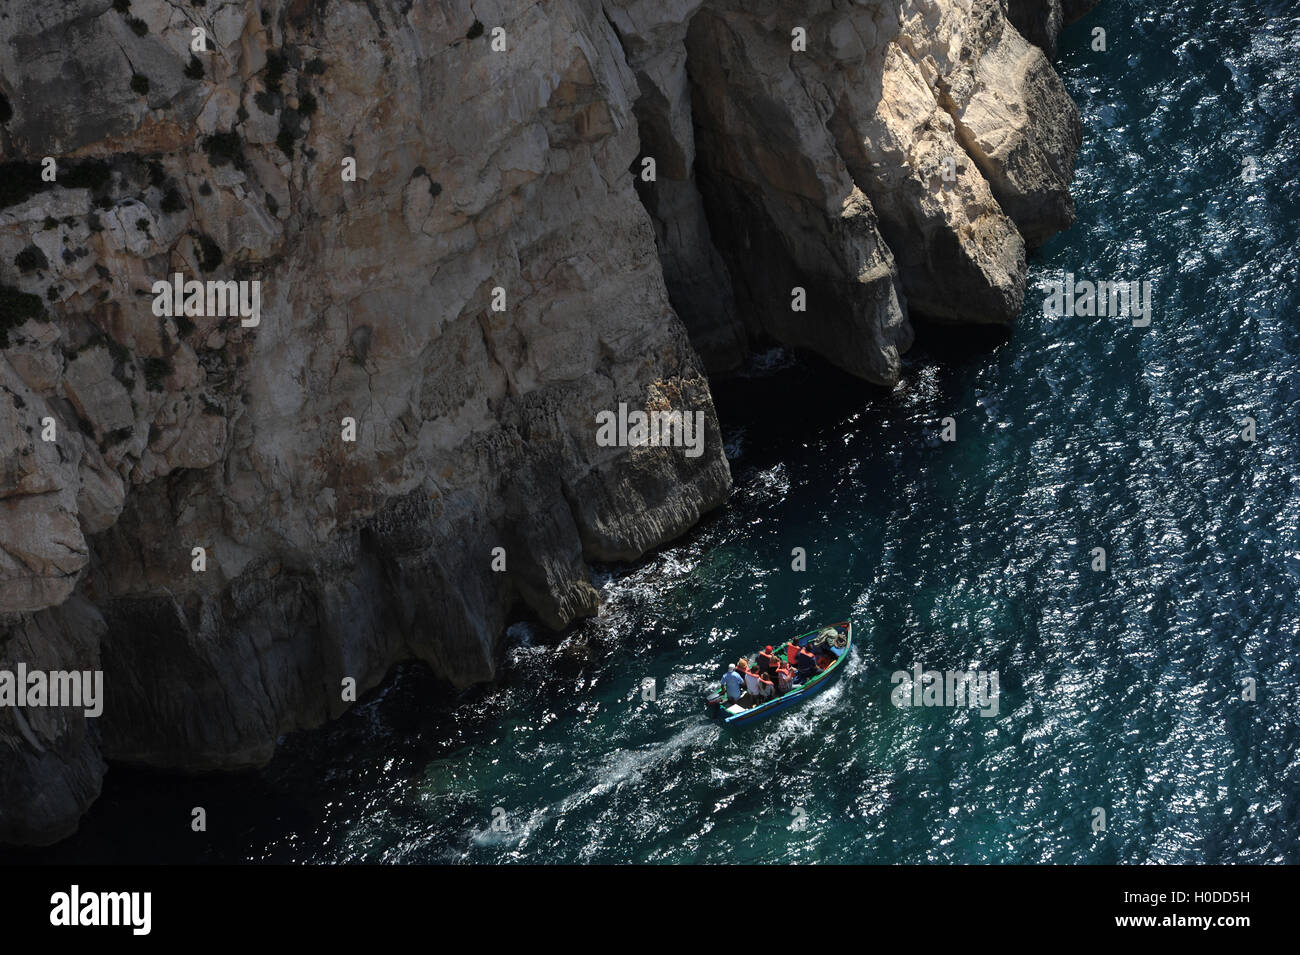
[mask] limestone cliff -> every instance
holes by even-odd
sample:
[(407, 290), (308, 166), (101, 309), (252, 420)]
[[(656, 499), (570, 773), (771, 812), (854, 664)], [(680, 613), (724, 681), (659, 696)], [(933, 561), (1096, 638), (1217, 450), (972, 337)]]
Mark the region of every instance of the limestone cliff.
[[(632, 560), (684, 532), (727, 497), (731, 481), (705, 371), (735, 368), (753, 344), (771, 339), (810, 350), (871, 381), (893, 383), (912, 337), (908, 310), (951, 322), (1010, 322), (1023, 302), (1026, 250), (1072, 221), (1068, 186), (1079, 137), (1078, 116), (1043, 53), (1015, 28), (1059, 30), (1059, 0), (1001, 6), (996, 0), (542, 0), (129, 0), (76, 0), (52, 6), (3, 0), (0, 20), (0, 668), (104, 669), (105, 713), (0, 707), (0, 842), (48, 842), (65, 836), (97, 795), (107, 760), (192, 771), (260, 765), (283, 733), (339, 715), (348, 677), (364, 692), (401, 659), (420, 659), (456, 686), (493, 678), (496, 640), (518, 601), (555, 629), (599, 609), (588, 563)], [(597, 440), (596, 415), (619, 407), (703, 415), (702, 454), (671, 446), (609, 446)], [(157, 314), (155, 282), (181, 277), (260, 284), (260, 322), (213, 314)]]

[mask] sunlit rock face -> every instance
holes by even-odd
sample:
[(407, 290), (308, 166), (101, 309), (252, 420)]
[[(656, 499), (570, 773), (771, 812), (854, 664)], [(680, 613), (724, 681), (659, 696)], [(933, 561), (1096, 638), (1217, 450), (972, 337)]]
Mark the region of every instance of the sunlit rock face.
[[(106, 759), (196, 772), (264, 764), (281, 734), (335, 717), (401, 659), (420, 659), (454, 686), (492, 679), (503, 624), (518, 605), (555, 629), (599, 610), (589, 563), (632, 560), (683, 533), (726, 499), (731, 481), (705, 372), (735, 369), (754, 345), (774, 341), (809, 350), (874, 383), (896, 383), (913, 312), (954, 322), (1010, 322), (1023, 301), (1026, 249), (1066, 225), (1078, 117), (1046, 60), (991, 0), (861, 3), (693, 0), (350, 3), (298, 0), (213, 4), (79, 0), (0, 10), (0, 668), (103, 669), (104, 715), (0, 707), (0, 841), (45, 843), (66, 836), (98, 793)], [(621, 407), (701, 416), (700, 447), (598, 442), (596, 416)], [(257, 287), (257, 315), (210, 306), (228, 282), (233, 295)], [(180, 276), (176, 298), (155, 288)]]

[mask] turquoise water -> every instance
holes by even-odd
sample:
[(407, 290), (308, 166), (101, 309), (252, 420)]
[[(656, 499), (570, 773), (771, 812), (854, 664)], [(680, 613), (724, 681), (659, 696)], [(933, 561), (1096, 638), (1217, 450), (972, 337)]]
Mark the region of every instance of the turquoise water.
[[(690, 536), (631, 569), (605, 569), (603, 614), (557, 641), (522, 623), (511, 629), (501, 683), (452, 699), (419, 668), (402, 668), (383, 692), (325, 730), (290, 738), (268, 770), (238, 778), (175, 779), (116, 770), (80, 834), (41, 859), (545, 862), (806, 861), (937, 862), (1300, 862), (1300, 679), (1300, 506), (1298, 353), (1300, 15), (1290, 4), (1184, 0), (1158, 5), (1107, 0), (1064, 35), (1059, 67), (1084, 116), (1075, 190), (1079, 222), (1034, 257), (1026, 309), (1009, 340), (953, 343), (924, 331), (899, 387), (888, 393), (776, 350), (716, 391), (737, 483), (730, 504)], [(700, 696), (723, 660), (850, 614), (857, 645), (836, 687), (754, 730), (724, 731), (704, 718)], [(1120, 318), (1053, 318), (1042, 315), (1039, 284), (1068, 272), (1092, 279), (1153, 281), (1155, 309), (1149, 329)], [(914, 667), (998, 671), (1000, 712), (891, 706), (891, 673)], [(209, 809), (209, 834), (187, 832), (191, 805)], [(1089, 49), (1094, 25), (1107, 28), (1108, 53)], [(956, 419), (957, 441), (939, 441), (942, 417)], [(1257, 442), (1238, 437), (1243, 417), (1257, 420)], [(1107, 549), (1108, 570), (1090, 570), (1092, 548)], [(806, 548), (808, 570), (792, 571), (792, 548)], [(1258, 181), (1242, 181), (1245, 156), (1256, 159)], [(1256, 680), (1257, 700), (1241, 699), (1246, 677)], [(1093, 832), (1094, 809), (1105, 809), (1106, 830)]]

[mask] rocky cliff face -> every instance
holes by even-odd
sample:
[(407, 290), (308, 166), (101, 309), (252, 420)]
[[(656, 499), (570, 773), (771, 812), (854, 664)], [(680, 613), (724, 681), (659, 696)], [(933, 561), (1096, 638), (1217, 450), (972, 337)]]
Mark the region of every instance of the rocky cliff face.
[[(457, 686), (493, 677), (495, 642), (517, 601), (556, 629), (598, 609), (587, 563), (632, 560), (682, 533), (726, 498), (731, 481), (704, 371), (736, 367), (753, 343), (771, 339), (813, 351), (872, 382), (893, 383), (911, 337), (909, 311), (952, 322), (1010, 322), (1024, 297), (1025, 250), (1072, 221), (1068, 187), (1079, 131), (1077, 114), (1045, 57), (1012, 24), (1059, 24), (1059, 0), (1012, 5), (1013, 21), (996, 0), (812, 0), (443, 0), (383, 4), (336, 0), (77, 0), (0, 7), (0, 670), (104, 669), (105, 712), (91, 720), (75, 709), (0, 707), (0, 842), (49, 842), (67, 834), (97, 795), (107, 759), (189, 771), (244, 767), (267, 761), (280, 734), (339, 715), (347, 678), (363, 693), (399, 659), (419, 658)], [(185, 280), (261, 283), (258, 325), (229, 314), (156, 314), (154, 284), (179, 272)], [(596, 415), (620, 408), (702, 415), (702, 449), (599, 442)]]

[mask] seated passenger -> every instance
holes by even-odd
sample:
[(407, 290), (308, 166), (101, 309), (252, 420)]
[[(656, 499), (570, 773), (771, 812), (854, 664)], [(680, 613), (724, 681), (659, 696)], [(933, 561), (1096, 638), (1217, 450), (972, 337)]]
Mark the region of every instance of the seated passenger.
[(744, 692), (744, 679), (738, 670), (736, 664), (730, 664), (728, 671), (724, 676), (722, 680), (729, 702), (734, 703), (739, 702)]
[(759, 699), (760, 693), (760, 678), (756, 671), (749, 670), (744, 673), (744, 678), (746, 689), (751, 699), (751, 704)]
[(799, 683), (801, 683), (817, 672), (816, 657), (805, 648), (801, 648), (798, 655), (796, 663), (796, 671)]
[(775, 688), (771, 679), (765, 674), (759, 678), (760, 687), (758, 695), (760, 702), (765, 702), (775, 697)]
[(758, 654), (756, 662), (756, 667), (760, 673), (766, 673), (773, 669), (775, 665), (775, 659), (772, 652), (772, 648), (769, 644), (765, 649)]
[(783, 662), (778, 667), (776, 671), (776, 689), (778, 695), (783, 695), (787, 693), (791, 690), (793, 683), (793, 671), (787, 664)]

